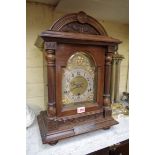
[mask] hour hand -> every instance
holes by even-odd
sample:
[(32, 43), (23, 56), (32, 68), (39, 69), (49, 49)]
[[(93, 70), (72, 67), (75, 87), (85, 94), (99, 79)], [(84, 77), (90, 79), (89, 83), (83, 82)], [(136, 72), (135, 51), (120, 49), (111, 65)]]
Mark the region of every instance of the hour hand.
[(83, 85), (83, 83), (78, 83), (78, 87), (82, 87)]
[(72, 86), (71, 91), (77, 88), (80, 88), (76, 86), (74, 87), (73, 88)]
[(77, 88), (81, 88), (83, 84), (84, 83), (79, 83), (75, 84), (76, 83), (72, 84), (76, 86), (72, 88), (72, 90)]

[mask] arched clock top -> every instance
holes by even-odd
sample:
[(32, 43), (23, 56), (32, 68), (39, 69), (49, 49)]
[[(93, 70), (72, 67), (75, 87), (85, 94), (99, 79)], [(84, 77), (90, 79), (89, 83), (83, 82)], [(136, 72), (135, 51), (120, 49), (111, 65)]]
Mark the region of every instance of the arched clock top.
[(61, 18), (56, 21), (48, 30), (41, 32), (41, 33), (38, 37), (35, 43), (36, 46), (42, 50), (44, 48), (45, 50), (50, 49), (55, 50), (57, 47), (57, 43), (85, 44), (89, 45), (88, 44), (100, 46), (116, 46), (121, 43), (121, 41), (117, 39), (113, 38), (109, 36), (104, 28), (97, 20), (92, 17), (81, 11), (82, 12), (76, 13), (68, 14)]
[(107, 33), (103, 26), (95, 19), (92, 17), (86, 14), (85, 12), (81, 11), (77, 13), (75, 13), (69, 14), (59, 19), (53, 24), (49, 30), (53, 31), (66, 32), (72, 32), (77, 33), (75, 32), (87, 34), (102, 35), (107, 36)]

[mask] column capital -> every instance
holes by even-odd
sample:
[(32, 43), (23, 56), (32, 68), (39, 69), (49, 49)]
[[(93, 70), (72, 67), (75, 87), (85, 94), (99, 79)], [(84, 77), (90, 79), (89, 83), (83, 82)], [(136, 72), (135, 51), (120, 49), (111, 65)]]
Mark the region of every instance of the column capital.
[(117, 52), (118, 48), (118, 45), (109, 45), (108, 48), (108, 53), (112, 53)]
[(117, 52), (115, 52), (112, 57), (114, 61), (115, 60), (120, 60), (124, 59), (124, 56), (120, 54)]
[(50, 66), (51, 66), (55, 65), (55, 59), (56, 59), (55, 55), (55, 51), (53, 50), (46, 50), (44, 53), (45, 57), (47, 61), (47, 65)]
[(57, 43), (55, 42), (44, 42), (44, 49), (47, 50), (56, 50), (57, 46)]

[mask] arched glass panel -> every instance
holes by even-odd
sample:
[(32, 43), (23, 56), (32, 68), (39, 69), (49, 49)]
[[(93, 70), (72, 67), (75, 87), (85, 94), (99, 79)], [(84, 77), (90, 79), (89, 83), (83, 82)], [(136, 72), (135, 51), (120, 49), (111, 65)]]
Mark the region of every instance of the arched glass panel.
[(68, 60), (66, 68), (63, 69), (62, 80), (62, 103), (65, 105), (71, 104), (86, 103), (92, 103), (96, 102), (96, 68), (95, 63), (92, 57), (86, 53), (84, 52), (77, 52), (73, 54)]

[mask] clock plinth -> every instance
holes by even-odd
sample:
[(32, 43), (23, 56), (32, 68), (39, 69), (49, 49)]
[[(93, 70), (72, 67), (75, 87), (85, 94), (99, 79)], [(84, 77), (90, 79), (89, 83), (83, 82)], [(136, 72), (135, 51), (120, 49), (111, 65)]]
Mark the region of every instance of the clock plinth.
[(110, 88), (111, 70), (112, 56), (118, 48), (118, 45), (121, 41), (108, 36), (104, 28), (93, 18), (82, 12), (77, 13), (69, 14), (61, 18), (48, 30), (41, 33), (36, 42), (36, 46), (43, 50), (43, 53), (46, 59), (44, 67), (45, 82), (47, 85), (47, 89), (46, 93), (48, 97), (47, 111), (43, 111), (37, 116), (40, 131), (43, 143), (54, 144), (60, 140), (66, 138), (93, 131), (100, 129), (107, 129), (119, 122), (113, 119), (110, 98)]
[(46, 111), (42, 111), (38, 117), (37, 116), (40, 131), (43, 143), (46, 144), (46, 143), (53, 144), (57, 143), (60, 140), (66, 138), (72, 137), (77, 135), (82, 134), (100, 129), (108, 129), (113, 125), (115, 125), (119, 123), (111, 117), (110, 116), (105, 118), (103, 117), (103, 113), (94, 114), (90, 116), (85, 116), (77, 118), (69, 119), (65, 121), (66, 120), (49, 120)]

